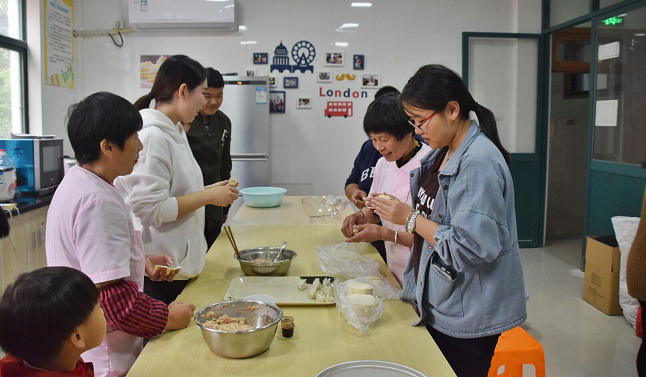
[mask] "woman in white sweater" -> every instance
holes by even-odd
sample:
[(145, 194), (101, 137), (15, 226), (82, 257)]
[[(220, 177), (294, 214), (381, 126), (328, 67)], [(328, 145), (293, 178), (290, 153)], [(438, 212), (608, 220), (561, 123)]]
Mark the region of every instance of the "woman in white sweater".
[[(205, 71), (200, 63), (184, 55), (175, 55), (165, 61), (157, 73), (151, 92), (137, 100), (134, 105), (140, 111), (143, 121), (143, 127), (139, 134), (143, 149), (131, 175), (119, 177), (115, 182), (115, 186), (123, 196), (125, 201), (135, 215), (135, 227), (141, 231), (146, 254), (168, 254), (181, 269), (173, 282), (158, 282), (146, 279), (144, 286), (145, 293), (168, 304), (180, 294), (189, 279), (200, 274), (204, 266), (207, 245), (203, 234), (205, 205), (228, 206), (238, 197), (237, 188), (227, 186), (227, 180), (204, 188), (201, 171), (191, 152), (182, 123), (191, 123), (205, 102), (203, 93), (207, 88)], [(149, 108), (154, 98), (155, 108)]]

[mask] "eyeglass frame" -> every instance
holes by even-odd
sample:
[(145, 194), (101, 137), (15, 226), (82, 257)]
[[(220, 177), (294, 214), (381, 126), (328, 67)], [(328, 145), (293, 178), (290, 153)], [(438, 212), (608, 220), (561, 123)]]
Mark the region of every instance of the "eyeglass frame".
[(437, 111), (434, 112), (428, 117), (418, 125), (417, 125), (415, 121), (411, 116), (408, 120), (408, 123), (421, 131), (421, 126), (431, 119), (436, 113), (437, 115)]

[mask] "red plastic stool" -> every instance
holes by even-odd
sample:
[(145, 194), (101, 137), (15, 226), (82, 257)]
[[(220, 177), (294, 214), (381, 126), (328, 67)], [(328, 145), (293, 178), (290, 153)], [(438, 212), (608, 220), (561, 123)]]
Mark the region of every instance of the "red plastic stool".
[[(504, 376), (505, 377), (523, 377), (523, 364), (530, 364), (534, 365), (536, 372), (536, 377), (545, 377), (545, 366), (544, 351), (542, 345), (521, 327), (517, 327), (501, 334), (497, 344), (488, 375), (488, 377)], [(499, 375), (497, 370), (504, 365), (505, 367), (504, 372)]]

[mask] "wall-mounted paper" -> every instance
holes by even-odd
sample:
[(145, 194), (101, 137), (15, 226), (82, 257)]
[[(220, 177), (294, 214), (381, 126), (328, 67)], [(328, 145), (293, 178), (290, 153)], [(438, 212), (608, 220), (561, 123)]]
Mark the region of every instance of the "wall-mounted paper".
[(596, 126), (615, 127), (617, 124), (618, 100), (606, 100), (602, 101), (596, 101), (596, 111), (595, 124)]
[(45, 75), (45, 83), (48, 85), (69, 88), (74, 88), (73, 55), (73, 2), (70, 0), (44, 0), (44, 31), (45, 57), (44, 61)]
[(613, 42), (606, 44), (598, 46), (598, 57), (599, 61), (604, 60), (618, 57), (620, 53), (620, 42)]

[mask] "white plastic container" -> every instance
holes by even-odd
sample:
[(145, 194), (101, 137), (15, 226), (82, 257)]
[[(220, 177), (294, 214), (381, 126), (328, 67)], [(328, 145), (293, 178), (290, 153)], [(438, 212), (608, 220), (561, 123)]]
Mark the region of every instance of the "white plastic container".
[(5, 149), (0, 149), (0, 201), (10, 201), (14, 199), (15, 190), (17, 182), (16, 181), (15, 166), (13, 162), (7, 155)]

